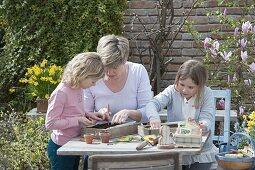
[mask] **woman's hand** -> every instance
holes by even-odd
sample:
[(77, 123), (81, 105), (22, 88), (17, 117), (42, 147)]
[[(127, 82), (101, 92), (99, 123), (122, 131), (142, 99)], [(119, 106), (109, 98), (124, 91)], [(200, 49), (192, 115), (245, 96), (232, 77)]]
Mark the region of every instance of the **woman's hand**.
[(150, 120), (150, 123), (149, 121), (151, 128), (152, 129), (159, 129), (161, 126), (161, 121), (157, 119), (152, 119), (154, 120)]
[(122, 123), (126, 122), (127, 118), (128, 120), (129, 114), (129, 110), (123, 109), (125, 110), (122, 110), (118, 112), (115, 114), (114, 115), (111, 121), (111, 123)]

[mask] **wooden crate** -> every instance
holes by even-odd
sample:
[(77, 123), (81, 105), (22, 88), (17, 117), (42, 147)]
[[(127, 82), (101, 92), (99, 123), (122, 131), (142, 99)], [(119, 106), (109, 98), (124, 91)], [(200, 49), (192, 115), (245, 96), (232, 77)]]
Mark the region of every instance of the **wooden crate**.
[[(184, 124), (184, 122), (165, 122), (167, 123), (162, 123), (162, 125), (166, 125), (170, 127), (170, 132), (174, 134), (174, 137), (175, 147), (185, 147), (194, 148), (201, 147), (202, 141), (202, 132), (199, 134), (179, 134), (178, 131), (179, 131), (178, 126), (180, 129), (180, 125)], [(138, 125), (138, 133), (140, 136), (151, 135), (156, 135), (156, 136), (160, 135), (159, 133), (159, 129), (150, 129), (150, 126), (148, 125)]]
[(176, 147), (189, 147), (193, 148), (198, 147), (198, 148), (201, 147), (202, 141), (202, 134), (198, 135), (190, 134), (175, 134), (174, 137), (174, 139)]
[[(174, 140), (177, 147), (201, 147), (202, 141), (202, 130), (200, 129), (196, 129), (199, 130), (199, 131), (195, 133), (192, 132), (192, 129), (185, 128), (181, 128), (180, 125), (177, 129), (175, 134), (174, 135)], [(187, 130), (188, 133), (186, 134), (185, 130)], [(184, 134), (183, 132), (184, 129)]]
[[(95, 134), (95, 138), (99, 138), (99, 135), (98, 135), (100, 131), (106, 131), (110, 132), (111, 136), (111, 138), (117, 138), (121, 136), (131, 135), (133, 134), (137, 134), (138, 128), (138, 123), (134, 122), (130, 122), (128, 123), (120, 124), (116, 124), (113, 126), (106, 128), (102, 128), (101, 129), (100, 124), (91, 126), (85, 126), (81, 127), (81, 137), (83, 137), (83, 135), (87, 133), (91, 133)], [(104, 124), (102, 125), (106, 125), (108, 124)]]
[(150, 125), (138, 125), (138, 135), (142, 136), (142, 137), (146, 135), (154, 135), (158, 136), (159, 134), (159, 129), (150, 129)]
[[(142, 136), (149, 135), (154, 135), (158, 136), (159, 134), (159, 129), (151, 129), (150, 125), (138, 125), (138, 135)], [(173, 133), (175, 133), (178, 126), (178, 122), (169, 122), (165, 123), (162, 123), (162, 125), (166, 125), (170, 127), (170, 131)]]

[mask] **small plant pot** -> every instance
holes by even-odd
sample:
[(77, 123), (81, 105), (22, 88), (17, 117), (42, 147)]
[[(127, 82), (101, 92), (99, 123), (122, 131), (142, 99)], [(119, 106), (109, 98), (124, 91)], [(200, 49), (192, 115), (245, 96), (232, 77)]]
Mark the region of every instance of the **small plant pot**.
[(102, 143), (109, 143), (110, 137), (110, 133), (108, 132), (99, 132), (99, 135)]
[(93, 144), (94, 134), (84, 134), (84, 138), (86, 143), (88, 144), (92, 144), (92, 142)]
[(36, 99), (37, 107), (37, 112), (42, 113), (46, 113), (48, 108), (48, 100), (46, 99)]

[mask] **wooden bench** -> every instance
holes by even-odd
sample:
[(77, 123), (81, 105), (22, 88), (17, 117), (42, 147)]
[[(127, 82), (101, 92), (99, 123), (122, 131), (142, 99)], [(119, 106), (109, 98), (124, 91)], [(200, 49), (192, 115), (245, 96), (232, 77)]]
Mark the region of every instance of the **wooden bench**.
[(179, 153), (177, 152), (166, 151), (164, 152), (144, 153), (122, 154), (103, 154), (93, 155), (89, 157), (89, 161), (91, 162), (91, 169), (93, 170), (97, 170), (101, 168), (108, 169), (113, 169), (111, 168), (118, 169), (124, 169), (126, 170), (132, 168), (130, 169), (137, 170), (151, 170), (155, 169), (166, 170), (177, 170), (182, 168), (179, 165)]
[[(219, 121), (222, 122), (224, 121), (225, 111), (226, 110), (216, 110), (215, 121)], [(159, 112), (159, 115), (162, 122), (167, 122), (167, 111), (168, 110), (164, 109), (163, 110)], [(237, 121), (237, 111), (235, 110), (231, 110), (230, 113), (230, 120), (233, 121)]]

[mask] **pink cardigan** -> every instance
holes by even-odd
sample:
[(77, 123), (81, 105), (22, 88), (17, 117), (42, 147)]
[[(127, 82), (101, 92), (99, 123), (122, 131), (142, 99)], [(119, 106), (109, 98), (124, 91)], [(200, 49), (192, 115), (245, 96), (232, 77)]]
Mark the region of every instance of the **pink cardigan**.
[(78, 121), (78, 117), (85, 116), (84, 106), (84, 102), (83, 89), (79, 88), (74, 89), (69, 87), (66, 83), (62, 82), (61, 82), (53, 92), (50, 97), (49, 102), (46, 118), (45, 122), (46, 128), (52, 130), (51, 137), (52, 141), (57, 144), (59, 145), (63, 145), (71, 139), (80, 135), (80, 129)]

